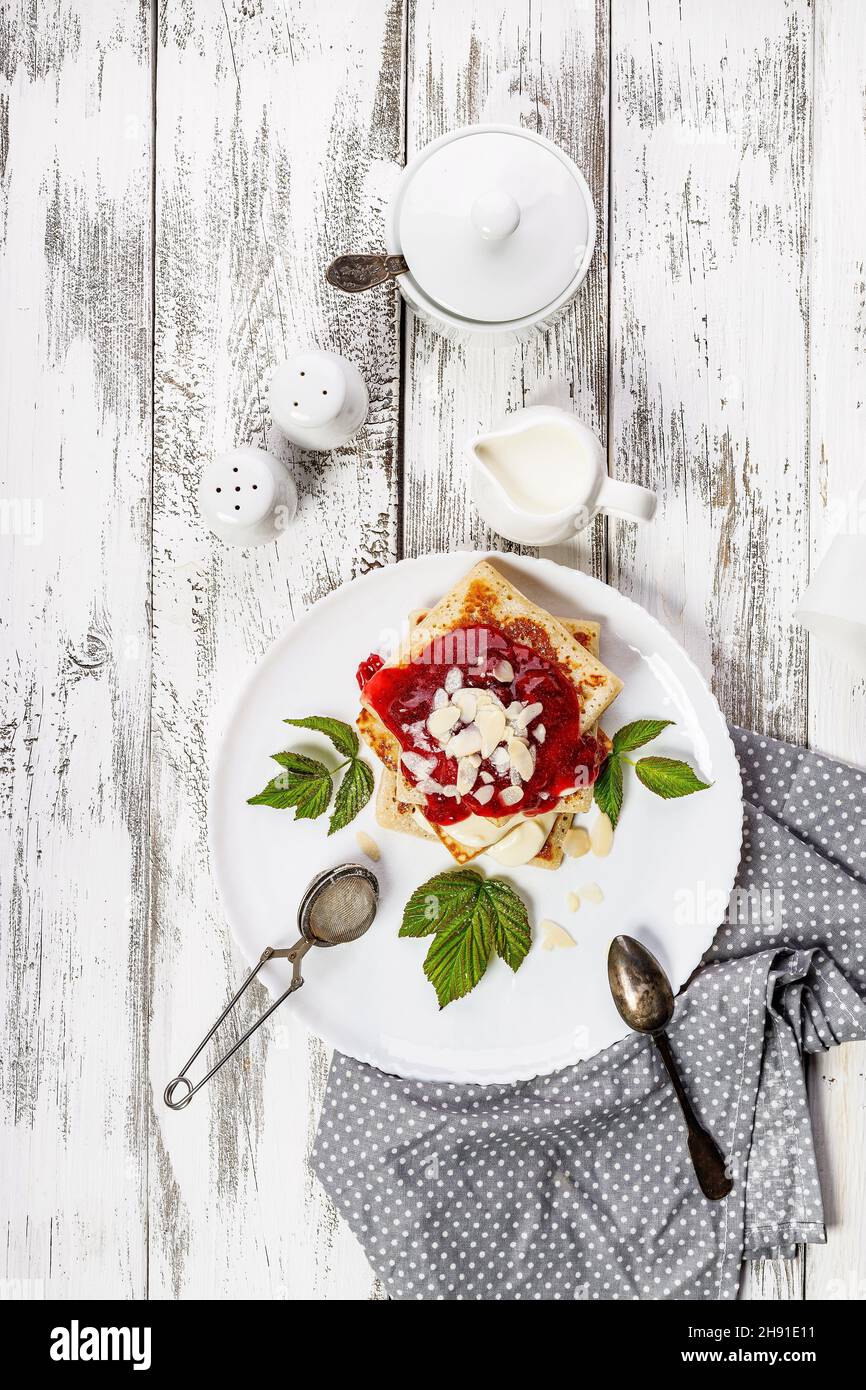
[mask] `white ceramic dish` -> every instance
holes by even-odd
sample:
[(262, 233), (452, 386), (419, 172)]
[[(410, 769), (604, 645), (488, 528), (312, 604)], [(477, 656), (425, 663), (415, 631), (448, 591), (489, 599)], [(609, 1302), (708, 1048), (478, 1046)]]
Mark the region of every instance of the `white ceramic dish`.
[[(379, 916), (366, 936), (350, 946), (314, 952), (308, 959), (305, 986), (286, 1006), (335, 1048), (390, 1073), (420, 1079), (490, 1084), (533, 1078), (590, 1056), (627, 1034), (609, 996), (605, 958), (612, 935), (625, 931), (647, 943), (679, 987), (709, 945), (725, 910), (739, 861), (743, 807), (738, 766), (722, 715), (704, 680), (680, 646), (646, 611), (597, 580), (547, 561), (509, 555), (489, 556), (528, 596), (559, 616), (577, 615), (602, 621), (602, 658), (626, 683), (604, 722), (609, 733), (637, 716), (667, 717), (677, 721), (652, 751), (689, 758), (713, 788), (682, 800), (662, 802), (629, 777), (623, 813), (610, 857), (567, 859), (558, 872), (524, 868), (504, 873), (526, 899), (534, 925), (548, 917), (568, 927), (577, 949), (545, 951), (536, 928), (531, 952), (516, 976), (497, 958), (473, 993), (441, 1011), (422, 970), (426, 941), (397, 939), (404, 904), (416, 886), (454, 863), (440, 846), (377, 827), (372, 802), (354, 824), (328, 838), (326, 820), (294, 822), (293, 814), (245, 804), (275, 772), (270, 754), (284, 747), (324, 747), (283, 723), (284, 718), (326, 713), (351, 721), (357, 710), (356, 666), (371, 652), (393, 644), (412, 608), (432, 605), (481, 555), (432, 554), (372, 572), (321, 600), (274, 645), (254, 673), (234, 712), (215, 768), (210, 808), (212, 866), (231, 929), (245, 957), (252, 963), (266, 945), (284, 945), (294, 938), (296, 903), (314, 871), (360, 857), (355, 831), (366, 830), (381, 847)], [(604, 902), (569, 913), (566, 895), (590, 880), (602, 887)], [(285, 988), (284, 971), (274, 964), (262, 973), (270, 989)], [(482, 858), (475, 866), (491, 875), (496, 866)]]

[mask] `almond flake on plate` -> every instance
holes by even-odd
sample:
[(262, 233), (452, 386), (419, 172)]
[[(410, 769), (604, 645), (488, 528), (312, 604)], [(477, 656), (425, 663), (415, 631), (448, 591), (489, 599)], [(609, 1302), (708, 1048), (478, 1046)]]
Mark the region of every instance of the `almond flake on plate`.
[(363, 853), (374, 862), (378, 862), (382, 853), (376, 841), (370, 835), (363, 831), (358, 830), (355, 836), (357, 844)]
[(580, 886), (579, 893), (581, 901), (599, 905), (605, 899), (602, 890), (596, 882), (591, 882)]
[(584, 826), (577, 826), (568, 831), (563, 842), (563, 847), (567, 855), (577, 858), (586, 854), (590, 848), (590, 835)]
[(574, 892), (570, 892), (567, 896), (567, 904), (571, 912), (577, 911), (580, 907), (580, 899), (578, 894)]
[(576, 946), (574, 939), (566, 929), (559, 924), (548, 919), (544, 919), (540, 924), (541, 929), (544, 934), (544, 938), (542, 942), (542, 949), (548, 950), (572, 948)]
[(610, 854), (613, 843), (613, 828), (610, 820), (606, 813), (600, 812), (592, 827), (590, 834), (590, 842), (593, 853), (598, 857), (605, 857)]

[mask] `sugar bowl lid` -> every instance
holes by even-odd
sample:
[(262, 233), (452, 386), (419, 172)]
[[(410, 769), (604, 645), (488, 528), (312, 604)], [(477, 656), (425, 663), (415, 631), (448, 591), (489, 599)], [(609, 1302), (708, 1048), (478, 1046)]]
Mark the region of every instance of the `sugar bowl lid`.
[(585, 275), (594, 249), (595, 217), (591, 195), (579, 168), (552, 142), (519, 126), (483, 125), (454, 130), (422, 149), (405, 168), (388, 216), (388, 249), (405, 257), (415, 289), (435, 307), (469, 322), (496, 324), (545, 317), (571, 296)]

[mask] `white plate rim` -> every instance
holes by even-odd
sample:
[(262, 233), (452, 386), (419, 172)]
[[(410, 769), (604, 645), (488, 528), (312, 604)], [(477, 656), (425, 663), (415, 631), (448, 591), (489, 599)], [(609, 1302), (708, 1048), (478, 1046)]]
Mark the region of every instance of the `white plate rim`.
[[(491, 550), (479, 551), (433, 551), (399, 560), (351, 578), (320, 598), (277, 637), (248, 672), (238, 692), (227, 707), (227, 716), (222, 724), (218, 750), (211, 769), (207, 807), (207, 845), (212, 878), (235, 945), (251, 967), (260, 958), (246, 948), (228, 909), (229, 896), (220, 873), (213, 832), (216, 816), (216, 793), (228, 752), (230, 730), (265, 667), (274, 661), (299, 628), (311, 624), (324, 609), (337, 604), (346, 589), (370, 585), (385, 571), (412, 569), (435, 560), (466, 561), (468, 568), (482, 560), (505, 563), (527, 562), (551, 576), (554, 588), (557, 574), (577, 575), (592, 588), (614, 591), (619, 601), (636, 611), (649, 630), (656, 629), (674, 644), (685, 665), (707, 697), (730, 757), (738, 815), (730, 818), (736, 827), (732, 833), (724, 879), (730, 893), (734, 886), (742, 852), (743, 830), (743, 799), (742, 778), (736, 752), (725, 717), (706, 678), (688, 652), (652, 613), (615, 587), (583, 571), (543, 557)], [(542, 1066), (533, 1063), (526, 1070), (509, 1067), (499, 1072), (487, 1066), (483, 1073), (461, 1068), (460, 1076), (438, 1074), (429, 1068), (413, 1062), (407, 1071), (389, 1070), (375, 1054), (354, 1049), (351, 1054), (357, 1061), (406, 1079), (439, 1084), (506, 1085), (536, 1080), (592, 1058), (616, 1042), (610, 1042), (583, 1056), (557, 1054)], [(702, 938), (700, 954), (682, 978), (671, 981), (676, 996), (691, 977), (722, 924), (717, 923), (694, 934)], [(337, 1044), (324, 1036), (325, 1043), (337, 1050)]]

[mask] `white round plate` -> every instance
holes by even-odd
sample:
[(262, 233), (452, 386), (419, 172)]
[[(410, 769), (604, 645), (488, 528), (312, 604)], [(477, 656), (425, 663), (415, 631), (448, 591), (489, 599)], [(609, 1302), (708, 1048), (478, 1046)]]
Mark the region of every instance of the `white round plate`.
[[(741, 783), (735, 755), (719, 706), (690, 658), (653, 617), (604, 583), (549, 561), (511, 555), (489, 556), (520, 590), (553, 614), (601, 621), (601, 659), (624, 680), (624, 690), (602, 720), (608, 734), (637, 717), (674, 719), (651, 751), (689, 759), (712, 788), (680, 800), (662, 801), (641, 786), (628, 767), (622, 816), (609, 857), (566, 858), (559, 870), (502, 870), (482, 857), (473, 867), (508, 878), (527, 903), (534, 928), (532, 950), (516, 974), (495, 957), (473, 993), (441, 1010), (421, 967), (429, 942), (397, 938), (404, 905), (415, 888), (454, 863), (440, 845), (378, 827), (371, 802), (350, 827), (327, 837), (327, 819), (295, 822), (293, 812), (246, 804), (277, 771), (270, 755), (286, 746), (320, 755), (330, 744), (284, 724), (283, 719), (324, 713), (352, 722), (359, 708), (355, 669), (370, 652), (392, 647), (413, 608), (432, 606), (482, 555), (453, 553), (424, 556), (369, 573), (321, 600), (277, 642), (256, 669), (234, 712), (215, 768), (210, 809), (212, 865), (231, 929), (244, 955), (253, 964), (267, 945), (281, 946), (296, 939), (296, 908), (304, 887), (318, 870), (362, 859), (355, 835), (363, 829), (381, 846), (379, 915), (366, 935), (354, 944), (311, 952), (305, 960), (305, 986), (288, 1003), (310, 1030), (347, 1055), (407, 1078), (483, 1084), (506, 1083), (544, 1075), (592, 1055), (627, 1035), (607, 990), (606, 959), (610, 939), (621, 931), (636, 936), (658, 956), (677, 989), (696, 966), (724, 915), (739, 861), (742, 819)], [(543, 950), (538, 925), (545, 917), (564, 925), (576, 942), (576, 949)], [(569, 912), (567, 896), (591, 881), (601, 888), (604, 901)], [(263, 979), (273, 992), (286, 988), (285, 962), (266, 966)]]

